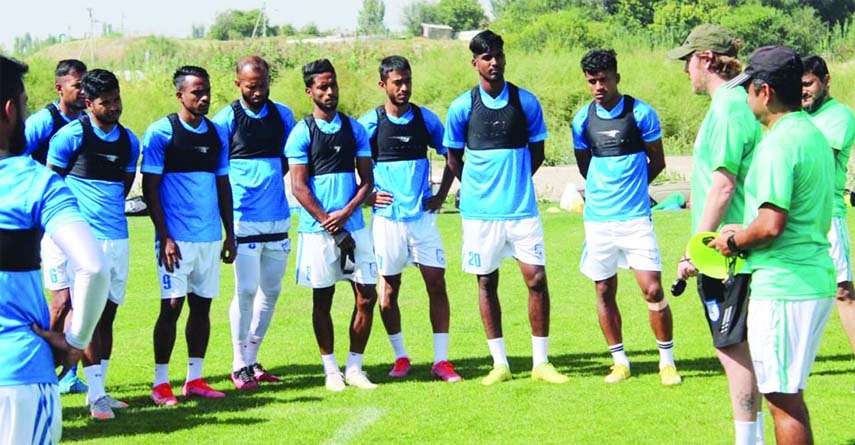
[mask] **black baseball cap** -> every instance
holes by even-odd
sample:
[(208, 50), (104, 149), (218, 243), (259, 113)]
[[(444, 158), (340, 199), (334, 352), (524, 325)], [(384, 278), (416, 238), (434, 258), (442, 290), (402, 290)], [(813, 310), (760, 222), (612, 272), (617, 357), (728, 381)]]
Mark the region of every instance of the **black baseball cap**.
[(765, 46), (754, 51), (749, 58), (748, 65), (743, 72), (734, 78), (731, 83), (743, 85), (753, 79), (760, 79), (770, 84), (773, 88), (796, 83), (800, 85), (804, 69), (801, 58), (790, 48), (783, 46)]

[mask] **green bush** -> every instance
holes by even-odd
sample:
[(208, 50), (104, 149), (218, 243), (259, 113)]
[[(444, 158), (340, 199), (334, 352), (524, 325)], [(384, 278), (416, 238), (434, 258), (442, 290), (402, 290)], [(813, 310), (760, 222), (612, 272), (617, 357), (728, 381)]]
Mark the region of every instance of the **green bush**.
[(510, 46), (528, 51), (556, 51), (569, 48), (589, 48), (606, 46), (609, 30), (606, 24), (596, 19), (605, 19), (605, 15), (601, 14), (598, 18), (588, 10), (577, 8), (571, 8), (564, 10), (546, 14), (536, 18), (528, 24), (522, 25), (505, 21), (497, 23), (493, 27), (497, 32), (506, 33), (506, 40)]

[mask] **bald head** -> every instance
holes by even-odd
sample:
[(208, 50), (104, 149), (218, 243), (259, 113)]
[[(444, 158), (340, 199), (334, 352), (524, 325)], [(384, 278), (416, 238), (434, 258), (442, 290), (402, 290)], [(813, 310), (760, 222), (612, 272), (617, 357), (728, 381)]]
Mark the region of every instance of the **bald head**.
[(257, 113), (261, 111), (268, 99), (269, 93), (269, 65), (263, 58), (254, 55), (241, 58), (237, 63), (235, 84), (241, 93), (241, 99), (244, 106)]

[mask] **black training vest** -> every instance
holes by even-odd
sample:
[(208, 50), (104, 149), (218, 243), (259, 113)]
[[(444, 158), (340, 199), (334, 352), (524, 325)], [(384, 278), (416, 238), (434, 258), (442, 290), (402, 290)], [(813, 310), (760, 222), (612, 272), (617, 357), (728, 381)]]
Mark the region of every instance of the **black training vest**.
[(238, 99), (231, 103), (231, 107), (234, 113), (235, 127), (230, 139), (229, 159), (283, 158), (282, 150), (285, 140), (285, 128), (278, 110), (272, 101), (267, 101), (267, 113), (265, 117), (260, 119), (249, 117)]
[(215, 173), (219, 163), (219, 157), (222, 145), (213, 123), (206, 118), (203, 118), (207, 125), (208, 130), (203, 135), (189, 131), (179, 122), (179, 117), (175, 112), (167, 116), (172, 126), (172, 137), (165, 149), (164, 160), (164, 173), (187, 172), (206, 172)]
[(42, 237), (42, 231), (37, 228), (18, 230), (0, 229), (0, 271), (15, 272), (22, 272), (39, 270), (40, 266), (40, 241)]
[(470, 150), (481, 150), (503, 148), (520, 148), (527, 147), (528, 141), (528, 130), (527, 119), (521, 104), (518, 87), (508, 81), (508, 102), (506, 106), (496, 110), (487, 107), (482, 103), (479, 87), (474, 87), (471, 91), (471, 98), (472, 106), (466, 132), (466, 144)]
[(55, 104), (52, 102), (44, 107), (50, 112), (52, 119), (52, 129), (48, 137), (43, 140), (35, 151), (30, 154), (31, 158), (44, 165), (45, 165), (49, 146), (50, 139), (64, 126), (68, 123), (62, 116), (59, 110)]
[(637, 153), (647, 150), (633, 114), (634, 100), (631, 96), (624, 95), (624, 105), (622, 113), (614, 119), (602, 119), (597, 116), (594, 101), (589, 105), (587, 125), (585, 131), (585, 136), (591, 149), (593, 156), (601, 157), (620, 156)]
[(130, 160), (131, 150), (130, 139), (126, 130), (121, 124), (117, 124), (120, 134), (119, 139), (111, 142), (103, 140), (95, 135), (89, 115), (84, 115), (79, 118), (83, 130), (82, 145), (69, 164), (69, 175), (85, 179), (103, 180), (117, 182), (123, 182), (125, 177), (125, 168)]
[(309, 176), (317, 176), (325, 174), (354, 172), (355, 168), (356, 148), (356, 143), (349, 117), (339, 112), (338, 115), (341, 121), (341, 128), (335, 134), (326, 134), (320, 130), (311, 115), (304, 118), (304, 122), (308, 126), (310, 138), (310, 147), (308, 164)]
[(420, 108), (412, 104), (413, 119), (405, 125), (396, 124), (390, 121), (383, 105), (376, 108), (377, 118), (377, 126), (375, 134), (371, 139), (372, 155), (376, 162), (382, 162), (423, 159), (427, 158), (427, 148), (430, 142), (430, 136)]

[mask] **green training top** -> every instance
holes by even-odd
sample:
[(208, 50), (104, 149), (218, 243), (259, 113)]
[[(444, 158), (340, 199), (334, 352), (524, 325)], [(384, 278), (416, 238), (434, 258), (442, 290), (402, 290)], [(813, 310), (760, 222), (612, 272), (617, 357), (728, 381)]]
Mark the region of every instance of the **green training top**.
[(812, 121), (824, 135), (833, 149), (838, 151), (835, 157), (835, 173), (833, 205), (833, 216), (845, 217), (847, 212), (846, 201), (842, 198), (847, 180), (847, 167), (851, 149), (855, 140), (855, 116), (850, 108), (830, 97), (815, 113), (809, 115)]
[(730, 87), (726, 83), (715, 90), (710, 107), (700, 127), (693, 149), (693, 167), (691, 179), (691, 197), (692, 233), (696, 233), (703, 214), (708, 192), (711, 186), (713, 172), (721, 168), (735, 176), (735, 188), (734, 195), (728, 208), (721, 221), (721, 225), (732, 223), (741, 224), (744, 216), (744, 182), (754, 154), (754, 149), (762, 136), (762, 129), (746, 102), (747, 94), (742, 86)]
[(832, 152), (824, 136), (810, 121), (806, 112), (800, 111), (786, 114), (777, 121), (758, 144), (746, 181), (745, 227), (757, 217), (759, 208), (767, 202), (788, 212), (783, 232), (771, 243), (751, 249), (743, 269), (752, 272), (751, 299), (804, 300), (834, 297), (836, 290), (835, 269), (828, 253), (829, 247), (827, 236), (831, 224), (834, 163)]

